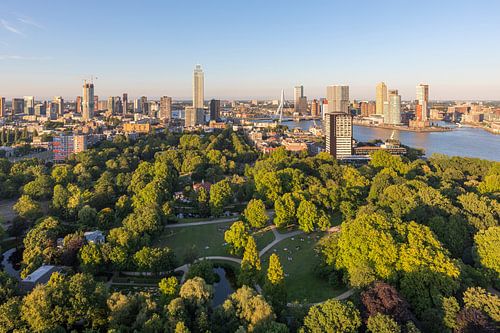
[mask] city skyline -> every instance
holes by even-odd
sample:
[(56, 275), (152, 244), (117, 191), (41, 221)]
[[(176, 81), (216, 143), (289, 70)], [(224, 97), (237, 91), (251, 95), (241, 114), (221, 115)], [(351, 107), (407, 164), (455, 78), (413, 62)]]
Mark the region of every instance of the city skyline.
[[(256, 1), (249, 3), (220, 2), (216, 5), (195, 1), (165, 3), (122, 1), (71, 3), (56, 0), (43, 4), (33, 0), (21, 1), (5, 0), (0, 6), (0, 94), (8, 99), (28, 95), (47, 100), (57, 95), (67, 99), (79, 96), (83, 79), (96, 75), (96, 96), (116, 96), (126, 90), (132, 96), (171, 96), (177, 100), (189, 100), (191, 93), (190, 74), (194, 64), (201, 63), (206, 71), (206, 99), (277, 99), (281, 89), (285, 89), (287, 99), (292, 100), (293, 86), (302, 85), (309, 100), (324, 96), (324, 87), (337, 82), (344, 82), (350, 86), (352, 100), (375, 100), (373, 86), (382, 81), (400, 91), (403, 100), (414, 99), (415, 84), (425, 82), (433, 87), (432, 100), (500, 100), (500, 46), (494, 43), (500, 24), (494, 14), (500, 10), (499, 2), (485, 0), (475, 3), (451, 1), (408, 3), (391, 6), (394, 1), (387, 1), (381, 6), (364, 0), (350, 3), (315, 1), (308, 3), (306, 9), (289, 3)], [(80, 43), (92, 44), (91, 51), (81, 52)], [(295, 46), (298, 37), (305, 47)], [(384, 23), (374, 25), (374, 18)], [(184, 24), (188, 17), (193, 24)], [(310, 14), (318, 13), (313, 21)]]

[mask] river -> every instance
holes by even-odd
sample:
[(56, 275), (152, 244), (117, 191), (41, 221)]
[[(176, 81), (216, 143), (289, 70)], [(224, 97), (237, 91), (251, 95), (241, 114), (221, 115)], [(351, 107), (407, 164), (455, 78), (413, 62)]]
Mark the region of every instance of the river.
[[(446, 132), (426, 132), (394, 131), (395, 137), (403, 144), (411, 147), (424, 149), (427, 158), (434, 153), (439, 153), (452, 156), (473, 157), (490, 160), (500, 161), (500, 135), (496, 135), (479, 128), (469, 127), (462, 127)], [(358, 141), (365, 142), (377, 139), (384, 140), (390, 138), (391, 134), (394, 130), (353, 125), (353, 137)], [(299, 122), (286, 122), (282, 123), (290, 128), (298, 127), (307, 130), (314, 125), (313, 121), (303, 121)], [(444, 122), (439, 125), (452, 127), (452, 125)], [(316, 121), (316, 125), (321, 125), (321, 121)]]

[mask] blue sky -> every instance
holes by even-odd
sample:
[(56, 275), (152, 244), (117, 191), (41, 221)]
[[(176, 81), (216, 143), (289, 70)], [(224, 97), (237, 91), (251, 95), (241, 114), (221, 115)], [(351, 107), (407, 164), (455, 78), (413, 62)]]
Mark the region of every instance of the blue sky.
[(494, 0), (432, 0), (349, 1), (325, 0), (296, 1), (288, 0), (214, 0), (210, 1), (96, 0), (75, 1), (71, 0), (0, 0), (0, 96), (34, 95), (39, 98), (60, 95), (71, 98), (81, 93), (82, 78), (96, 75), (96, 94), (103, 97), (128, 92), (130, 96), (146, 95), (152, 97), (167, 95), (177, 98), (190, 98), (192, 71), (196, 63), (201, 63), (205, 71), (205, 98), (278, 98), (280, 89), (284, 88), (289, 99), (294, 85), (303, 84), (307, 97), (322, 97), (328, 84), (350, 84), (351, 98), (374, 99), (376, 82), (385, 81), (391, 89), (399, 89), (403, 99), (414, 99), (415, 85), (421, 82), (430, 83), (431, 99), (500, 99), (500, 1)]

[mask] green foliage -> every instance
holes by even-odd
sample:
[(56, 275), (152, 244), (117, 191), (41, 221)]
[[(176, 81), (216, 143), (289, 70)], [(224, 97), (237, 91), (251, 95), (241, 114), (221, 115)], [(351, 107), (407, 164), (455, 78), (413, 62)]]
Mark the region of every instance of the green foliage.
[(141, 271), (157, 273), (162, 272), (169, 271), (175, 268), (176, 261), (173, 252), (168, 248), (158, 248), (148, 247), (144, 246), (141, 250), (137, 251), (134, 255), (134, 262), (137, 268)]
[(250, 236), (248, 228), (244, 222), (240, 221), (235, 221), (231, 226), (224, 234), (224, 240), (228, 243), (229, 247), (229, 252), (234, 255), (241, 255), (245, 247)]
[(96, 209), (93, 208), (88, 205), (86, 205), (80, 209), (78, 213), (78, 222), (83, 226), (89, 228), (96, 227), (98, 223), (98, 218)]
[(278, 227), (284, 227), (292, 225), (296, 223), (296, 204), (291, 193), (287, 193), (275, 201), (275, 213), (274, 224)]
[(225, 206), (229, 203), (233, 193), (228, 179), (225, 179), (212, 185), (210, 189), (210, 200), (209, 200), (211, 212), (213, 216), (218, 216), (222, 215)]
[(256, 244), (254, 238), (251, 236), (249, 236), (247, 242), (243, 256), (241, 264), (241, 270), (239, 279), (241, 284), (252, 285), (255, 283), (259, 273), (261, 269), (261, 264)]
[(375, 315), (368, 318), (367, 324), (368, 332), (375, 333), (400, 333), (401, 329), (397, 322), (395, 321), (389, 316), (380, 313)]
[(249, 201), (243, 213), (245, 220), (249, 223), (251, 227), (256, 228), (261, 228), (265, 226), (268, 222), (269, 218), (266, 212), (266, 208), (264, 202), (259, 199), (253, 199)]
[(322, 332), (329, 333), (343, 332), (347, 333), (352, 332), (352, 333), (357, 332), (361, 324), (361, 315), (352, 302), (343, 302), (331, 299), (321, 304), (312, 306), (304, 320), (303, 332), (308, 333)]
[(219, 276), (214, 272), (214, 267), (213, 263), (209, 260), (201, 260), (190, 265), (185, 279), (190, 279), (196, 277), (202, 277), (205, 282), (209, 284), (213, 284), (219, 280)]
[(277, 254), (274, 253), (270, 256), (269, 261), (269, 266), (267, 272), (267, 278), (269, 282), (273, 285), (275, 285), (280, 284), (284, 282), (284, 272), (278, 257)]
[(494, 321), (499, 322), (500, 320), (500, 297), (496, 295), (492, 294), (488, 292), (482, 288), (477, 287), (475, 288), (470, 288), (465, 291), (463, 297), (464, 302), (466, 307), (475, 308), (484, 312), (490, 316)]
[(486, 268), (493, 270), (496, 274), (496, 278), (500, 280), (500, 227), (498, 226), (496, 227), (491, 227), (485, 230), (483, 230), (477, 233), (474, 238), (475, 244), (475, 250), (477, 254), (478, 259), (481, 265)]
[(177, 278), (173, 276), (166, 278), (162, 278), (159, 283), (159, 289), (163, 296), (172, 297), (176, 296), (179, 290), (179, 283)]
[(15, 204), (13, 208), (16, 213), (21, 217), (25, 219), (33, 221), (42, 216), (43, 214), (41, 206), (38, 202), (34, 201), (30, 196), (26, 195), (22, 195)]
[(319, 220), (320, 216), (316, 207), (312, 202), (306, 200), (302, 200), (299, 205), (297, 209), (297, 217), (299, 228), (303, 231), (307, 233), (314, 231), (316, 222)]

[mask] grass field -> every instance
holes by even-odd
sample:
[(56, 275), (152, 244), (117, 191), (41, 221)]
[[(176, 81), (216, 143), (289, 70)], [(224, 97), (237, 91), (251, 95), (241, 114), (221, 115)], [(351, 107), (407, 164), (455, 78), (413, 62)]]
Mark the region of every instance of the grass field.
[[(213, 256), (229, 256), (226, 245), (224, 247), (224, 233), (230, 226), (232, 222), (187, 227), (166, 229), (160, 237), (155, 241), (154, 246), (165, 246), (172, 249), (181, 264), (185, 263), (186, 255), (190, 253), (192, 247), (195, 246), (196, 257)], [(259, 250), (274, 240), (274, 236), (270, 230), (254, 233), (254, 235)]]
[(313, 271), (315, 265), (319, 259), (314, 251), (314, 247), (317, 241), (323, 234), (321, 233), (314, 233), (307, 235), (304, 234), (284, 240), (278, 244), (261, 258), (262, 262), (263, 272), (267, 271), (269, 257), (273, 252), (278, 255), (286, 275), (285, 280), (288, 297), (289, 302), (297, 301), (318, 302), (334, 297), (347, 290), (347, 288), (335, 289), (330, 286), (328, 282), (317, 277)]

